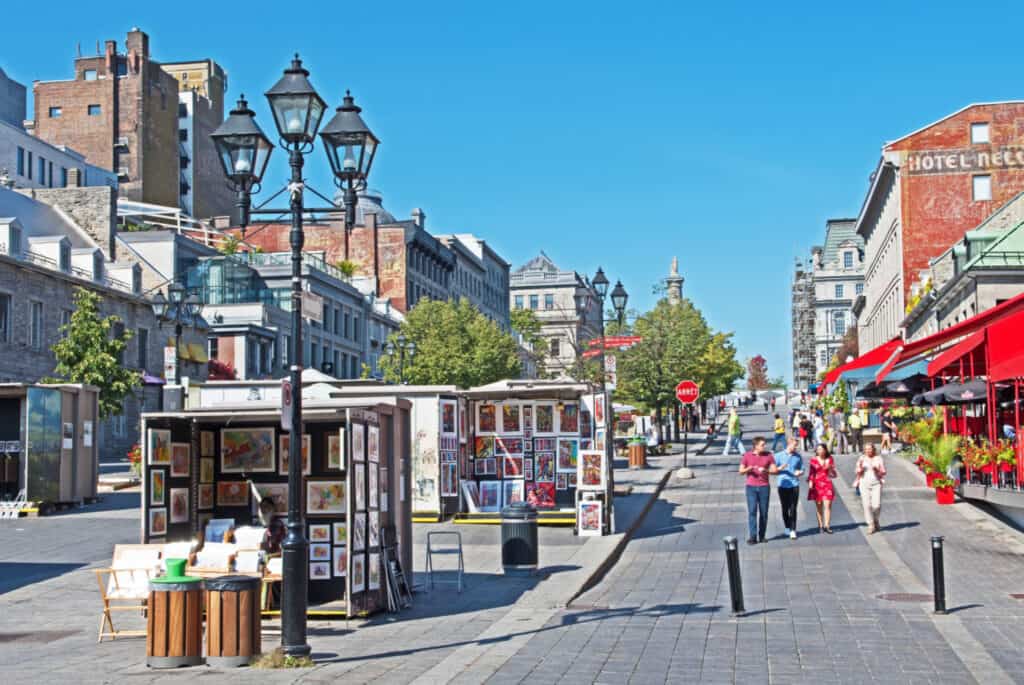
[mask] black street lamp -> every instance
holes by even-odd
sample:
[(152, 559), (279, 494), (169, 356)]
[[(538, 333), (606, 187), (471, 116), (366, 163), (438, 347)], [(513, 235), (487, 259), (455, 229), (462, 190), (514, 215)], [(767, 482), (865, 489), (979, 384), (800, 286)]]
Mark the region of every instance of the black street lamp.
[[(243, 98), (229, 117), (211, 136), (220, 156), (225, 173), (237, 192), (243, 238), (251, 214), (291, 214), (290, 248), (292, 268), (290, 378), (292, 389), (289, 456), (287, 533), (282, 545), (283, 568), (282, 609), (282, 649), (289, 656), (306, 656), (311, 652), (307, 639), (308, 544), (302, 512), (301, 436), (303, 432), (301, 391), (303, 360), (302, 349), (302, 248), (304, 244), (303, 219), (305, 212), (334, 213), (338, 207), (308, 208), (304, 205), (303, 157), (311, 151), (327, 105), (308, 81), (308, 74), (297, 54), (280, 79), (265, 93), (273, 115), (281, 146), (288, 151), (291, 174), (287, 189), (290, 199), (288, 209), (251, 208), (251, 193), (257, 192), (273, 146), (256, 123), (253, 113)], [(372, 145), (363, 143), (370, 153), (367, 161), (361, 153), (357, 164), (358, 177), (364, 181), (378, 141), (371, 133)], [(337, 147), (325, 136), (329, 160), (335, 168)], [(340, 169), (345, 170), (348, 166), (343, 156)]]
[(187, 292), (184, 286), (175, 281), (168, 287), (169, 300), (159, 291), (150, 303), (159, 325), (173, 322), (175, 326), (175, 353), (178, 357), (175, 361), (175, 375), (173, 381), (176, 385), (180, 385), (181, 380), (180, 365), (180, 356), (182, 329), (185, 322), (194, 322), (201, 312), (202, 304), (196, 292)]
[(404, 385), (405, 381), (404, 371), (406, 355), (408, 355), (410, 363), (416, 352), (416, 345), (414, 341), (405, 339), (407, 338), (400, 334), (396, 337), (394, 343), (390, 340), (385, 343), (383, 352), (393, 359), (395, 354), (398, 354), (399, 368), (399, 383)]
[(619, 280), (616, 284), (611, 293), (611, 300), (616, 313), (618, 326), (622, 328), (624, 321), (626, 304), (628, 300), (628, 295), (626, 291)]

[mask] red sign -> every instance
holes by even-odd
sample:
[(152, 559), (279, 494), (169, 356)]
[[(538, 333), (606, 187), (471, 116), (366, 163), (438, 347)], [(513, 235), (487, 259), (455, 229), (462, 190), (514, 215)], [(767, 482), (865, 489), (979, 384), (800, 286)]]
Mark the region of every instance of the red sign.
[[(630, 346), (638, 343), (642, 341), (642, 337), (638, 336), (605, 336), (603, 339), (604, 342), (603, 347), (609, 349)], [(602, 339), (599, 338), (588, 341), (588, 347), (600, 347)]]
[(684, 404), (693, 404), (699, 398), (700, 392), (699, 386), (694, 382), (690, 380), (682, 380), (676, 387), (676, 396), (679, 401)]

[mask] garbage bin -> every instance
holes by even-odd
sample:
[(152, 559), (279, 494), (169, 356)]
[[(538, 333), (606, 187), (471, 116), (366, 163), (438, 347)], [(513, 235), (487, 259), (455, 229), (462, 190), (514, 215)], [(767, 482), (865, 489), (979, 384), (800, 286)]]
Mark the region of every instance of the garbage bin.
[(640, 441), (634, 440), (628, 444), (629, 468), (644, 468), (647, 466), (646, 457), (646, 450), (647, 448), (646, 441)]
[(536, 571), (538, 564), (537, 510), (527, 502), (518, 502), (503, 508), (502, 513), (501, 531), (502, 545), (502, 562), (505, 575), (529, 575)]
[(261, 651), (260, 579), (256, 576), (219, 576), (205, 581), (207, 616), (206, 643), (207, 665), (220, 667), (234, 667), (248, 665)]
[(154, 668), (173, 668), (203, 664), (202, 649), (202, 582), (200, 578), (183, 575), (186, 561), (182, 559), (167, 559), (167, 575), (150, 580), (147, 613), (147, 666)]

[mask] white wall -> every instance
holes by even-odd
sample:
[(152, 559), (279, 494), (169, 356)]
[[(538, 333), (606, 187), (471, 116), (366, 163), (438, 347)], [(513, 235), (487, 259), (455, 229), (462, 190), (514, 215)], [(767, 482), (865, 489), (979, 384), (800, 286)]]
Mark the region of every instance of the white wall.
[(864, 293), (866, 302), (864, 311), (860, 318), (858, 332), (860, 351), (865, 352), (897, 336), (900, 322), (904, 319), (904, 309), (902, 261), (902, 237), (900, 191), (900, 183), (898, 173), (886, 198), (877, 223), (870, 234), (865, 247), (865, 282)]
[[(81, 176), (80, 184), (89, 186), (106, 185), (117, 188), (117, 177), (113, 172), (88, 164), (83, 156), (67, 148), (62, 149), (36, 138), (22, 129), (0, 121), (0, 170), (7, 168), (9, 178), (14, 181), (16, 187), (25, 188), (62, 187), (61, 169), (79, 169)], [(47, 177), (44, 181), (38, 177), (38, 161), (40, 157), (47, 161)], [(18, 174), (17, 151), (20, 146), (25, 151), (24, 164), (24, 174)], [(31, 152), (31, 180), (28, 176), (29, 155)], [(53, 165), (52, 184), (49, 175), (49, 162)]]

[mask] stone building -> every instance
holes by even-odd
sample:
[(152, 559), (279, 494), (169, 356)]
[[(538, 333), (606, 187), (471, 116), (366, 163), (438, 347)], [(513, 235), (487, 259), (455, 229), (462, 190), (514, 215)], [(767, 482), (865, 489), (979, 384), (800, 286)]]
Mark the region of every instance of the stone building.
[(0, 67), (0, 122), (4, 122), (17, 128), (22, 128), (26, 117), (26, 89), (24, 85), (12, 79)]
[(509, 273), (510, 264), (502, 258), (483, 240), (472, 234), (437, 235), (438, 240), (451, 250), (457, 262), (451, 281), (449, 296), (455, 299), (465, 298), (483, 314), (497, 323), (506, 332), (510, 330)]
[(804, 389), (816, 381), (816, 368), (815, 351), (813, 266), (798, 257), (795, 263), (794, 277), (791, 289), (791, 326), (793, 369), (793, 384), (795, 388)]
[(930, 262), (1024, 189), (1024, 101), (970, 105), (918, 130), (885, 145), (857, 220), (857, 232), (865, 241), (865, 297), (855, 302), (860, 350), (868, 350), (899, 335), (916, 277)]
[[(532, 309), (541, 324), (541, 336), (548, 340), (549, 354), (544, 370), (550, 376), (565, 376), (576, 366), (589, 341), (600, 337), (602, 311), (599, 300), (588, 278), (575, 271), (562, 270), (543, 251), (510, 275), (510, 294), (513, 309)], [(581, 291), (587, 295), (585, 308), (581, 311), (577, 309), (575, 295)]]
[(812, 251), (812, 275), (814, 322), (814, 347), (815, 377), (826, 371), (833, 357), (839, 349), (848, 330), (857, 326), (851, 310), (854, 300), (863, 293), (863, 240), (855, 231), (856, 219), (831, 219), (826, 222), (825, 240), (822, 247), (815, 247)]

